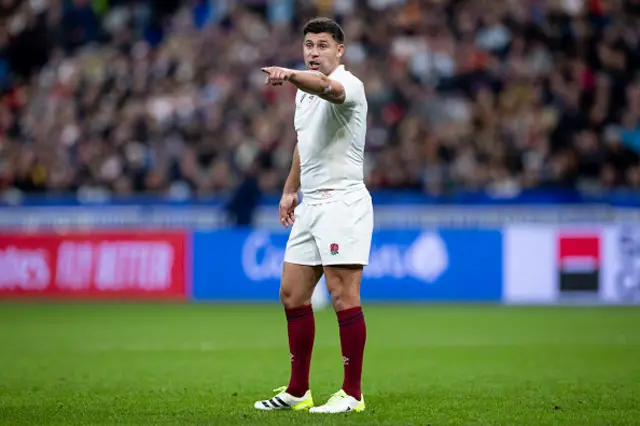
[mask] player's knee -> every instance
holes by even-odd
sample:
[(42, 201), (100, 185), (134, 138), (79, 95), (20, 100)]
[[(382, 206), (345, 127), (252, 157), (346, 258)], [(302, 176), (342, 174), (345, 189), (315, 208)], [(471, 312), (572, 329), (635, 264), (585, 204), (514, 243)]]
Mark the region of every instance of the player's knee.
[(280, 287), (280, 300), (285, 309), (290, 309), (302, 306), (310, 303), (310, 299), (305, 295), (301, 293), (285, 287)]
[(279, 294), (280, 296), (280, 300), (282, 304), (285, 308), (292, 308), (293, 300), (293, 292), (289, 289), (281, 287), (280, 290)]
[(339, 285), (334, 287), (330, 292), (333, 306), (336, 312), (352, 308), (360, 305), (360, 298), (358, 293), (354, 291), (350, 291), (347, 287)]

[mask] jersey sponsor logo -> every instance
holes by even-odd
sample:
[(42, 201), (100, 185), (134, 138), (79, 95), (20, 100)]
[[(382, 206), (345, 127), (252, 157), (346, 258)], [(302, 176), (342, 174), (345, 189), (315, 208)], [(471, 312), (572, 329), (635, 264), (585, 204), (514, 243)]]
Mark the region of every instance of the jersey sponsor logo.
[(300, 104), (301, 105), (304, 100), (308, 97), (308, 101), (311, 102), (315, 97), (315, 95), (308, 95), (307, 93), (303, 93), (301, 96), (299, 105)]
[(331, 190), (323, 190), (320, 192), (321, 198), (326, 199), (331, 198), (333, 195), (333, 191)]

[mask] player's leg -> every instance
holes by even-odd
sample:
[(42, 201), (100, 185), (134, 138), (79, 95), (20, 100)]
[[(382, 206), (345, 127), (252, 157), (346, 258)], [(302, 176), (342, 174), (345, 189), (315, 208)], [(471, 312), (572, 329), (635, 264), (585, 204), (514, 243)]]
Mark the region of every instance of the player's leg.
[(292, 263), (285, 261), (283, 265), (283, 270), (280, 288), (280, 300), (285, 310), (299, 308), (303, 306), (311, 304), (311, 298), (316, 285), (323, 275), (323, 269), (321, 265), (312, 266)]
[[(364, 410), (365, 406), (361, 388), (362, 367), (366, 338), (366, 324), (361, 304), (360, 291), (364, 265), (368, 264), (373, 226), (373, 211), (370, 197), (366, 197), (346, 205), (345, 209), (338, 206), (333, 207), (342, 218), (340, 222), (330, 221), (333, 226), (329, 228), (329, 223), (318, 232), (316, 240), (319, 244), (325, 278), (339, 325), (340, 339), (344, 369), (343, 387), (324, 405), (313, 409), (312, 412), (325, 413), (333, 413)], [(330, 219), (334, 214), (327, 210), (326, 219)]]
[(291, 372), (290, 381), (286, 391), (291, 395), (301, 398), (309, 389), (309, 374), (311, 358), (315, 336), (315, 323), (311, 300), (314, 289), (323, 272), (321, 266), (313, 266), (284, 262), (280, 293), (281, 301), (284, 307), (287, 323), (291, 365)]
[(280, 299), (284, 307), (287, 325), (290, 354), (291, 374), (289, 385), (274, 390), (278, 394), (268, 400), (258, 401), (254, 404), (255, 408), (263, 410), (275, 410), (282, 409), (305, 410), (313, 406), (313, 401), (309, 387), (309, 370), (315, 335), (315, 324), (311, 301), (314, 288), (322, 275), (321, 258), (308, 228), (303, 206), (299, 206), (296, 210), (296, 219), (287, 244), (280, 288)]
[(361, 382), (363, 358), (366, 339), (366, 325), (360, 299), (360, 287), (363, 270), (363, 265), (345, 265), (325, 266), (325, 278), (332, 300), (333, 306), (337, 316), (344, 369), (344, 377), (341, 390), (361, 402)]

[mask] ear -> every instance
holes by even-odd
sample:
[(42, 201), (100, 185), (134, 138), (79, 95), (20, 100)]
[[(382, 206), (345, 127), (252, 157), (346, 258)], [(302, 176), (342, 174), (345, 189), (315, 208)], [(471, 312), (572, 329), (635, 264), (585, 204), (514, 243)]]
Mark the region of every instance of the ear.
[(345, 48), (344, 44), (339, 44), (338, 46), (338, 50), (337, 57), (340, 58), (343, 56), (345, 49)]

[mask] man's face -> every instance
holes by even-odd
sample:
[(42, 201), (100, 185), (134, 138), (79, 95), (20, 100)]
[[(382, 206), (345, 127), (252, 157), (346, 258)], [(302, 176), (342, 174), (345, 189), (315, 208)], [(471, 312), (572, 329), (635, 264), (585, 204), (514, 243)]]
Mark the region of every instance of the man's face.
[(304, 57), (307, 67), (312, 70), (317, 70), (328, 76), (339, 65), (341, 57), (344, 51), (344, 45), (337, 42), (330, 33), (306, 33), (304, 43)]

